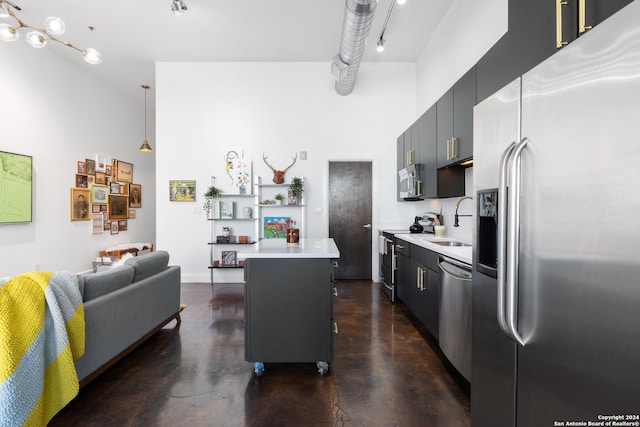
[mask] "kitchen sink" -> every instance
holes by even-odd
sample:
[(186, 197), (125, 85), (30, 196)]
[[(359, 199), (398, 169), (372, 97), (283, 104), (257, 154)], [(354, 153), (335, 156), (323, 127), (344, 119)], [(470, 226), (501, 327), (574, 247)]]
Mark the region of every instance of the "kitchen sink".
[(467, 247), (472, 245), (465, 243), (457, 241), (431, 241), (431, 243), (437, 244), (442, 246), (459, 247)]

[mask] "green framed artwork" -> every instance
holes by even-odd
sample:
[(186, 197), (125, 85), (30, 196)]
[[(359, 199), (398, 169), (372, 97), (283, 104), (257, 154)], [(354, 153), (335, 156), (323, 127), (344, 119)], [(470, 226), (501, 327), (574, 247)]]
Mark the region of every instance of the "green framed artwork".
[(32, 221), (32, 172), (33, 160), (31, 156), (1, 151), (0, 152), (0, 223), (20, 223)]
[(169, 183), (170, 197), (169, 201), (184, 202), (196, 202), (196, 180), (170, 180)]
[(104, 205), (108, 204), (109, 188), (108, 186), (104, 185), (93, 184), (91, 187), (91, 204), (97, 205), (104, 204)]

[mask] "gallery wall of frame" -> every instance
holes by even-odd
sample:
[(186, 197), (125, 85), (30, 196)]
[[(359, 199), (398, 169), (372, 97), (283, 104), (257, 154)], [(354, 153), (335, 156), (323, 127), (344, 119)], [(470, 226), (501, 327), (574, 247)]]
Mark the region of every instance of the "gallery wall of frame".
[(133, 183), (133, 164), (118, 159), (109, 159), (99, 154), (92, 158), (87, 158), (77, 162), (77, 170), (75, 176), (75, 186), (70, 189), (70, 221), (91, 221), (92, 234), (99, 234), (107, 232), (114, 235), (128, 230), (130, 220), (135, 219), (137, 215), (136, 209), (142, 208), (142, 185)]

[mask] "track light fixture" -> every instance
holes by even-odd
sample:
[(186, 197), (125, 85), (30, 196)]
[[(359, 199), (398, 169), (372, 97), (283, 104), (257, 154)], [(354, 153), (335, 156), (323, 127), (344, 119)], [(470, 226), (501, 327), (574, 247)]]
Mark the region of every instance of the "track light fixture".
[(396, 3), (402, 5), (406, 3), (406, 0), (393, 0), (390, 5), (386, 18), (384, 22), (383, 27), (378, 40), (377, 47), (377, 52), (383, 52), (385, 48), (384, 45), (385, 41), (384, 36), (390, 19), (394, 9)]
[(145, 102), (144, 117), (144, 121), (145, 125), (144, 126), (145, 136), (143, 144), (140, 146), (139, 151), (144, 152), (151, 152), (153, 151), (147, 140), (147, 92), (150, 87), (149, 85), (141, 85), (141, 86), (145, 91)]
[(49, 17), (44, 20), (44, 28), (34, 27), (20, 20), (15, 14), (14, 9), (20, 12), (21, 8), (12, 3), (8, 0), (0, 0), (0, 19), (11, 18), (15, 20), (17, 25), (11, 25), (5, 22), (0, 23), (0, 40), (7, 42), (11, 42), (16, 40), (20, 37), (19, 29), (24, 28), (31, 30), (27, 33), (25, 37), (28, 44), (35, 48), (43, 48), (50, 41), (59, 43), (76, 50), (82, 54), (86, 62), (96, 65), (102, 63), (102, 58), (99, 52), (91, 48), (81, 49), (68, 42), (65, 42), (57, 38), (65, 32), (65, 23), (60, 18), (54, 17)]
[(173, 0), (172, 3), (171, 9), (174, 14), (174, 15), (179, 16), (183, 14), (187, 9), (187, 7), (183, 0)]

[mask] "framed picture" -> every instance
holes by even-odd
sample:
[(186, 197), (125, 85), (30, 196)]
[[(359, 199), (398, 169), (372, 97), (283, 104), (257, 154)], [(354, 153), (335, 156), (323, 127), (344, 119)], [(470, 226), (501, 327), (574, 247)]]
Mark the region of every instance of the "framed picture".
[(104, 204), (100, 205), (100, 211), (108, 215), (108, 206), (107, 204)]
[(111, 222), (109, 221), (104, 219), (104, 215), (103, 218), (103, 230), (106, 231), (110, 231), (111, 229)]
[(117, 182), (114, 181), (110, 182), (110, 193), (113, 194), (119, 194), (120, 186), (121, 185)]
[(219, 204), (219, 213), (220, 219), (233, 219), (234, 217), (234, 202), (230, 201), (220, 201)]
[(19, 223), (32, 221), (32, 165), (33, 161), (31, 156), (0, 151), (0, 223)]
[(189, 202), (196, 202), (195, 190), (196, 191), (196, 180), (169, 180), (170, 192), (170, 201)]
[(133, 175), (133, 164), (117, 160), (115, 165), (117, 166), (115, 180), (122, 182), (131, 183)]
[(71, 221), (90, 221), (90, 204), (89, 204), (91, 192), (89, 189), (81, 188), (71, 188), (70, 203), (70, 207)]
[(107, 177), (105, 172), (101, 172), (97, 171), (95, 173), (95, 183), (97, 184), (106, 185), (107, 183)]
[(224, 267), (235, 267), (236, 265), (237, 259), (237, 252), (235, 251), (221, 251), (221, 265)]
[(111, 220), (116, 219), (128, 219), (129, 215), (128, 208), (128, 196), (109, 195), (109, 217)]
[(78, 161), (77, 164), (77, 173), (80, 174), (86, 174), (86, 163), (81, 161)]
[(136, 210), (130, 209), (129, 212), (129, 219), (135, 219), (137, 215)]
[(110, 228), (110, 232), (113, 236), (114, 235), (119, 233), (119, 228), (118, 221), (111, 221)]
[(118, 225), (119, 231), (127, 231), (128, 221), (126, 220), (118, 220)]
[(122, 184), (122, 182), (119, 186), (119, 188), (118, 193), (124, 195), (128, 195), (128, 189), (129, 189), (127, 184)]
[(117, 162), (118, 162), (117, 159), (112, 159), (111, 162), (111, 166), (110, 171), (111, 169), (111, 173), (110, 175), (112, 180), (116, 180)]
[(103, 215), (99, 213), (95, 214), (94, 212), (92, 215), (92, 234), (102, 234), (104, 231), (104, 224)]
[(105, 173), (106, 169), (106, 159), (104, 155), (100, 154), (96, 154), (95, 159), (95, 172), (100, 172)]
[(96, 166), (95, 160), (91, 159), (87, 159), (85, 160), (86, 166), (86, 174), (89, 175), (93, 175), (95, 174)]
[(91, 210), (92, 214), (99, 213), (100, 213), (100, 205), (91, 204)]
[(112, 173), (112, 166), (109, 164), (107, 164), (105, 168), (105, 172), (108, 177), (111, 177)]
[(130, 184), (129, 187), (129, 204), (130, 208), (141, 208), (141, 185), (139, 184)]
[[(108, 196), (109, 194), (108, 187), (105, 185), (92, 184), (91, 189), (91, 203), (97, 205), (105, 205), (105, 210), (108, 203)], [(101, 211), (103, 209), (100, 207)]]
[(264, 217), (263, 232), (263, 236), (265, 239), (272, 238), (286, 238), (287, 229), (291, 228), (290, 227), (291, 221), (291, 217)]
[(75, 187), (82, 188), (88, 188), (88, 176), (86, 175), (80, 174), (76, 174), (76, 180)]

